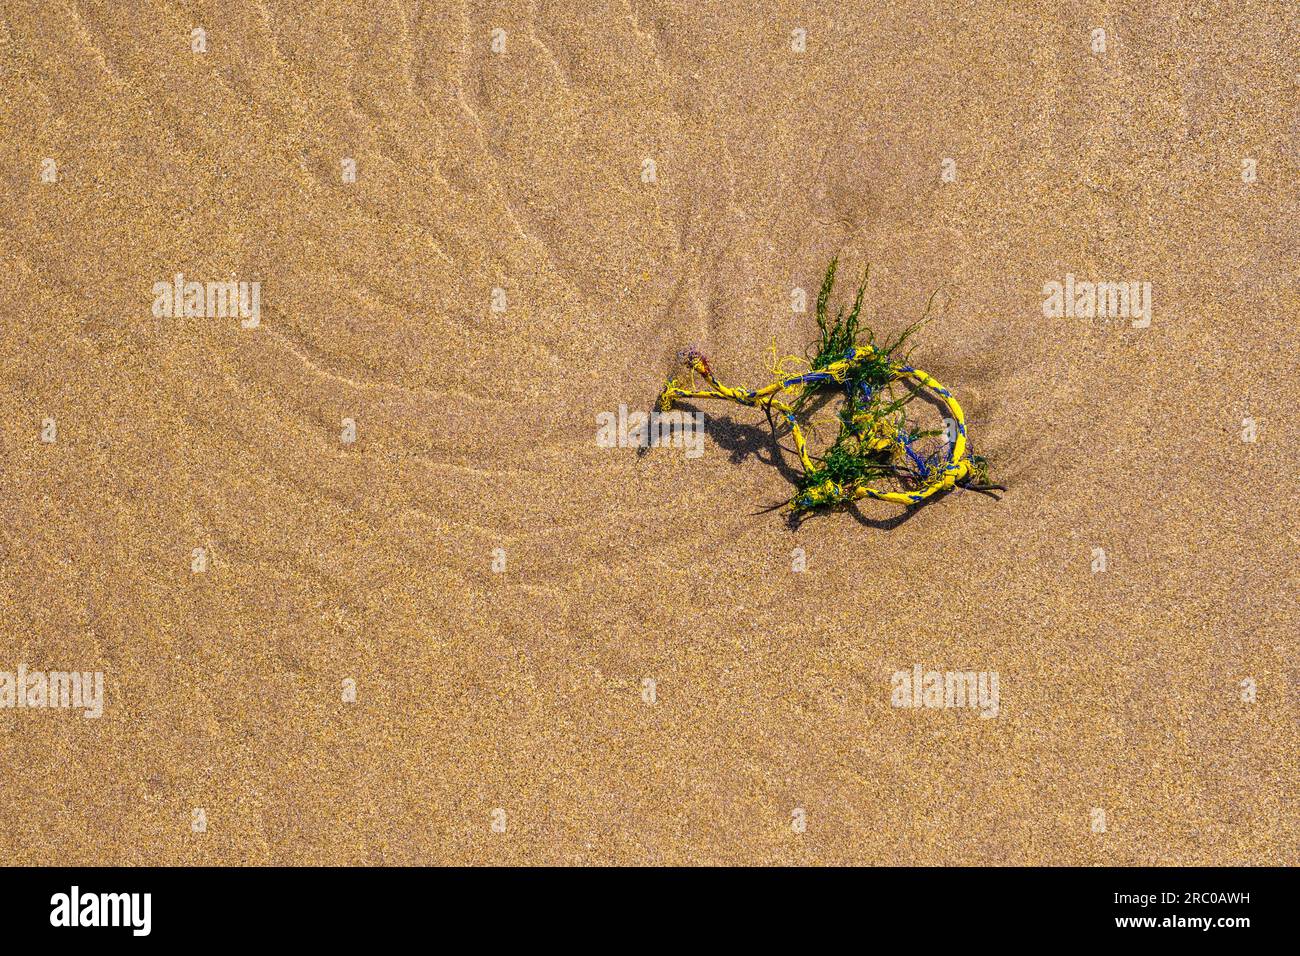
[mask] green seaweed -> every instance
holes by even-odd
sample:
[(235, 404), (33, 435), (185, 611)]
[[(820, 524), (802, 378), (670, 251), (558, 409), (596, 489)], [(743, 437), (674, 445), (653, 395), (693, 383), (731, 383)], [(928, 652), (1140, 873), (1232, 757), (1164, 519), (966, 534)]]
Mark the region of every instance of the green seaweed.
[(921, 319), (905, 328), (889, 343), (877, 346), (872, 329), (862, 326), (862, 308), (870, 270), (866, 269), (847, 313), (843, 306), (831, 317), (830, 306), (839, 259), (831, 260), (817, 297), (815, 316), (820, 339), (808, 348), (814, 352), (809, 364), (814, 372), (852, 355), (857, 359), (841, 381), (829, 380), (809, 384), (793, 406), (800, 411), (823, 388), (843, 388), (845, 401), (837, 416), (840, 428), (833, 442), (819, 455), (811, 456), (819, 467), (805, 472), (795, 481), (798, 491), (792, 502), (795, 513), (810, 510), (826, 502), (815, 502), (807, 493), (830, 482), (844, 490), (859, 482), (890, 478), (915, 483), (919, 466), (901, 467), (893, 462), (894, 448), (869, 449), (868, 438), (883, 424), (906, 436), (909, 443), (943, 433), (939, 430), (917, 430), (907, 425), (904, 407), (920, 393), (912, 390), (897, 398), (892, 391), (898, 364), (905, 364), (911, 351), (901, 352), (913, 335), (928, 319), (933, 297)]

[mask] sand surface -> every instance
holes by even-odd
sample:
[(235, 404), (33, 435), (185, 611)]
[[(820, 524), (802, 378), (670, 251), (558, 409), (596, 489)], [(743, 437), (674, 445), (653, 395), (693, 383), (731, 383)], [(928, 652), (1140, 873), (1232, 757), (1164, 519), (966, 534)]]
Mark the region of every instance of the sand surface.
[[(0, 667), (104, 672), (104, 713), (0, 708), (0, 863), (1225, 864), (1298, 862), (1296, 590), (1297, 28), (1289, 3), (505, 3), (5, 2), (0, 11), (0, 361)], [(957, 393), (1004, 498), (957, 491), (909, 515), (880, 503), (791, 526), (768, 507), (791, 495), (758, 411), (707, 405), (705, 454), (599, 447), (597, 415), (650, 407), (681, 346), (699, 344), (732, 383), (765, 384), (773, 346), (798, 353), (814, 331), (793, 290), (813, 295), (832, 255), (850, 276), (871, 263), (868, 319), (885, 334), (918, 317), (937, 288), (943, 311), (919, 333), (914, 360)], [(891, 675), (917, 666), (999, 674), (1000, 712), (891, 707)], [(1044, 283), (1066, 277), (1152, 283), (1152, 322), (1043, 315)], [(261, 320), (153, 315), (154, 284), (176, 275), (261, 282)]]

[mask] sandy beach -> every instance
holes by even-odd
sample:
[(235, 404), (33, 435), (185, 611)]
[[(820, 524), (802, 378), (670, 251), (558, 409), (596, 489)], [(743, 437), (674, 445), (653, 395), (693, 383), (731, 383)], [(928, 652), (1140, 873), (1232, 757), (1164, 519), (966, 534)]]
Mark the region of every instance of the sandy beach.
[[(0, 862), (23, 864), (935, 864), (1300, 864), (1297, 604), (1297, 19), (1287, 3), (1127, 3), (487, 2), (49, 2), (0, 10), (0, 316), (0, 672), (102, 674), (102, 710), (0, 701)], [(841, 263), (840, 303), (869, 264), (864, 317), (878, 335), (896, 334), (936, 303), (911, 356), (962, 400), (973, 445), (1007, 489), (998, 499), (959, 489), (912, 511), (876, 501), (791, 524), (779, 511), (798, 461), (775, 448), (761, 411), (705, 402), (702, 449), (602, 447), (600, 416), (650, 410), (682, 347), (698, 346), (735, 385), (767, 384), (773, 352), (800, 354), (816, 334), (811, 303), (831, 258)], [(897, 676), (996, 674), (997, 706), (896, 706)], [(1050, 314), (1048, 287), (1132, 287), (1132, 314)], [(188, 284), (232, 284), (229, 298), (186, 311)]]

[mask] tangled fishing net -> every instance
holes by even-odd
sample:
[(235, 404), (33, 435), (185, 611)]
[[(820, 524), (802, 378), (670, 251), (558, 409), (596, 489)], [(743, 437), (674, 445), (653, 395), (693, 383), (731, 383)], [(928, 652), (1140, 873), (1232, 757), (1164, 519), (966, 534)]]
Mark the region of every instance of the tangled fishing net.
[[(871, 329), (865, 329), (866, 341), (860, 341), (859, 326), (866, 276), (847, 315), (842, 308), (832, 321), (827, 310), (838, 263), (831, 261), (817, 299), (816, 318), (821, 334), (812, 359), (789, 356), (773, 363), (774, 382), (757, 390), (727, 386), (718, 380), (707, 358), (696, 348), (684, 350), (678, 357), (708, 386), (669, 379), (658, 399), (659, 412), (669, 412), (678, 400), (721, 399), (764, 410), (776, 433), (775, 412), (788, 428), (804, 471), (787, 506), (796, 514), (870, 498), (913, 506), (956, 486), (978, 491), (1001, 490), (1002, 486), (988, 484), (987, 460), (971, 453), (962, 408), (951, 392), (928, 374), (912, 365), (900, 350), (930, 312), (887, 345), (876, 345)], [(810, 454), (807, 438), (808, 423), (799, 421), (816, 395), (825, 391), (842, 392), (845, 403), (838, 413), (839, 433), (821, 455)], [(907, 422), (906, 405), (927, 391), (947, 408), (948, 428), (924, 430)]]

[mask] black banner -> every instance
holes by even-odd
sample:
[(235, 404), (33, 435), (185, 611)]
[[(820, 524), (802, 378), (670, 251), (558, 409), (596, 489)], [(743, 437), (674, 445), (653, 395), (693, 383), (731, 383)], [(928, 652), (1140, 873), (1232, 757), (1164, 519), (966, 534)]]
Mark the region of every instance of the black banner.
[(82, 944), (112, 937), (121, 944), (270, 941), (329, 944), (397, 942), (428, 926), (498, 938), (590, 935), (595, 927), (623, 926), (632, 937), (678, 936), (676, 927), (692, 925), (703, 939), (723, 931), (732, 942), (751, 936), (758, 940), (782, 924), (808, 936), (961, 945), (978, 941), (1037, 941), (1047, 931), (1060, 938), (1185, 942), (1194, 938), (1235, 946), (1262, 929), (1277, 934), (1289, 925), (1280, 910), (1294, 890), (1293, 871), (1281, 869), (1037, 869), (668, 870), (332, 869), (310, 868), (204, 869), (8, 869), (0, 869), (0, 915), (7, 943), (36, 938)]

